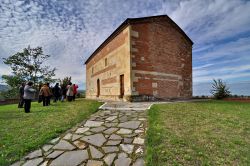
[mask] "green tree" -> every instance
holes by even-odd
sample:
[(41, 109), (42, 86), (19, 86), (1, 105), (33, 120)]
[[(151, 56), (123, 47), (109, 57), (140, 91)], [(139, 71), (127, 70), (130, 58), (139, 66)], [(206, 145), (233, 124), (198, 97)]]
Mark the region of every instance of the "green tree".
[(230, 96), (231, 92), (229, 91), (229, 87), (227, 86), (225, 82), (224, 82), (220, 79), (216, 80), (214, 79), (212, 84), (212, 88), (211, 92), (216, 99), (222, 99), (227, 97)]
[(7, 83), (8, 87), (9, 88), (5, 91), (1, 92), (1, 95), (5, 98), (16, 98), (19, 90), (19, 87), (16, 85), (19, 85), (25, 81), (20, 77), (15, 75), (3, 75), (2, 77), (4, 81), (5, 79), (5, 83)]
[[(55, 72), (56, 68), (51, 68), (48, 66), (43, 64), (50, 56), (43, 53), (42, 47), (30, 48), (30, 45), (29, 47), (24, 49), (23, 52), (19, 52), (7, 58), (3, 58), (3, 62), (7, 65), (9, 65), (15, 77), (19, 77), (21, 79), (25, 81), (33, 81), (35, 86), (36, 86), (40, 83), (45, 82), (52, 82), (56, 81), (52, 78), (55, 76)], [(4, 81), (9, 81), (5, 79), (9, 76), (3, 76)], [(11, 78), (13, 77), (8, 77)]]
[(10, 89), (6, 94), (8, 93), (14, 97), (14, 92), (18, 92), (17, 90), (21, 83), (24, 82), (31, 81), (33, 82), (35, 87), (38, 88), (38, 85), (45, 82), (54, 82), (57, 80), (53, 78), (55, 76), (55, 72), (56, 68), (52, 68), (44, 64), (44, 62), (46, 62), (50, 56), (43, 53), (43, 51), (42, 47), (31, 48), (29, 45), (28, 48), (24, 48), (22, 52), (18, 52), (15, 54), (7, 58), (3, 58), (3, 62), (7, 65), (12, 69), (12, 75), (3, 75), (2, 77), (3, 81), (7, 83), (9, 85)]
[(66, 88), (69, 83), (70, 81), (71, 83), (71, 77), (66, 77), (62, 79), (60, 79), (60, 86)]

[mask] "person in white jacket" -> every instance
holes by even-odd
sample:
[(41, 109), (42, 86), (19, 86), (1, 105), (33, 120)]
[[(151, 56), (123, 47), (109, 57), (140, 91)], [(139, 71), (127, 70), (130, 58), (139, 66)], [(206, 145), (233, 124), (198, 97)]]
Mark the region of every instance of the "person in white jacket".
[(72, 101), (74, 93), (74, 91), (72, 83), (70, 82), (68, 86), (67, 87), (67, 91), (66, 96), (67, 94), (67, 99), (70, 103)]
[(36, 91), (33, 87), (32, 89), (33, 82), (29, 82), (25, 85), (24, 90), (24, 96), (23, 96), (25, 104), (24, 107), (25, 113), (29, 113), (30, 112), (31, 104), (32, 99), (34, 99), (34, 96)]

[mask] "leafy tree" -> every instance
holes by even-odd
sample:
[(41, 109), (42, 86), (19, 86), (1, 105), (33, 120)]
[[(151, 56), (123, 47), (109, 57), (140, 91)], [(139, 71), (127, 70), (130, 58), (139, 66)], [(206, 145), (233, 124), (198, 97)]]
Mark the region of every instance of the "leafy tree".
[(24, 49), (23, 52), (19, 52), (7, 58), (3, 58), (3, 61), (5, 64), (10, 66), (14, 75), (15, 76), (8, 76), (4, 75), (2, 78), (7, 82), (7, 84), (13, 87), (13, 85), (17, 86), (19, 84), (10, 84), (12, 85), (8, 84), (12, 82), (18, 83), (14, 81), (16, 80), (10, 80), (13, 78), (19, 77), (17, 78), (23, 81), (33, 81), (35, 86), (38, 86), (39, 83), (46, 82), (52, 82), (56, 81), (52, 78), (55, 76), (55, 72), (56, 68), (51, 68), (48, 66), (44, 65), (44, 62), (51, 56), (49, 55), (45, 55), (43, 52), (42, 47), (30, 48), (30, 45), (29, 47)]
[(60, 79), (60, 86), (66, 88), (64, 87), (68, 87), (66, 86), (70, 83), (68, 82), (71, 82), (71, 77), (66, 77), (62, 79)]
[(211, 92), (216, 99), (222, 99), (226, 97), (230, 96), (231, 92), (229, 91), (229, 87), (227, 87), (226, 83), (225, 83), (220, 79), (216, 80), (214, 79), (212, 84), (212, 88)]
[(2, 78), (4, 79), (8, 86), (7, 87), (6, 91), (2, 91), (1, 94), (2, 97), (7, 98), (16, 98), (19, 90), (19, 86), (17, 86), (24, 82), (24, 78), (23, 80), (21, 77), (14, 75), (3, 75)]

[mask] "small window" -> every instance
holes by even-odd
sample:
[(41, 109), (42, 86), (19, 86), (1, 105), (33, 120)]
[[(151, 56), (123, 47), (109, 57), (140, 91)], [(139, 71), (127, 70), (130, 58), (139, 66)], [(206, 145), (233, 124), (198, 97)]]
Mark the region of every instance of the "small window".
[(107, 58), (105, 58), (105, 67), (108, 65)]
[(94, 72), (94, 67), (92, 67), (92, 75)]

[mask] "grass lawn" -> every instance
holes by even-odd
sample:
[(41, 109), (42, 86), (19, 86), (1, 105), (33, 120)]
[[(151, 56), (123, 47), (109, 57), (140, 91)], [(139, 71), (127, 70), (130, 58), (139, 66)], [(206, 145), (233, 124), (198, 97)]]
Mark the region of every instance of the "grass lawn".
[(101, 103), (94, 101), (85, 100), (81, 99), (71, 103), (67, 102), (61, 103), (62, 102), (54, 103), (52, 101), (52, 105), (48, 107), (42, 107), (43, 104), (34, 102), (31, 107), (31, 113), (24, 113), (24, 109), (18, 109), (17, 104), (11, 105), (0, 106), (0, 165), (8, 165), (24, 156), (28, 152), (32, 150), (37, 148), (53, 138), (54, 138), (88, 117), (93, 113), (96, 112)]
[(179, 165), (250, 165), (250, 103), (229, 102), (223, 101), (206, 101), (208, 102), (185, 103), (179, 103), (155, 105), (149, 110), (149, 128), (147, 134), (147, 165), (152, 166)]

